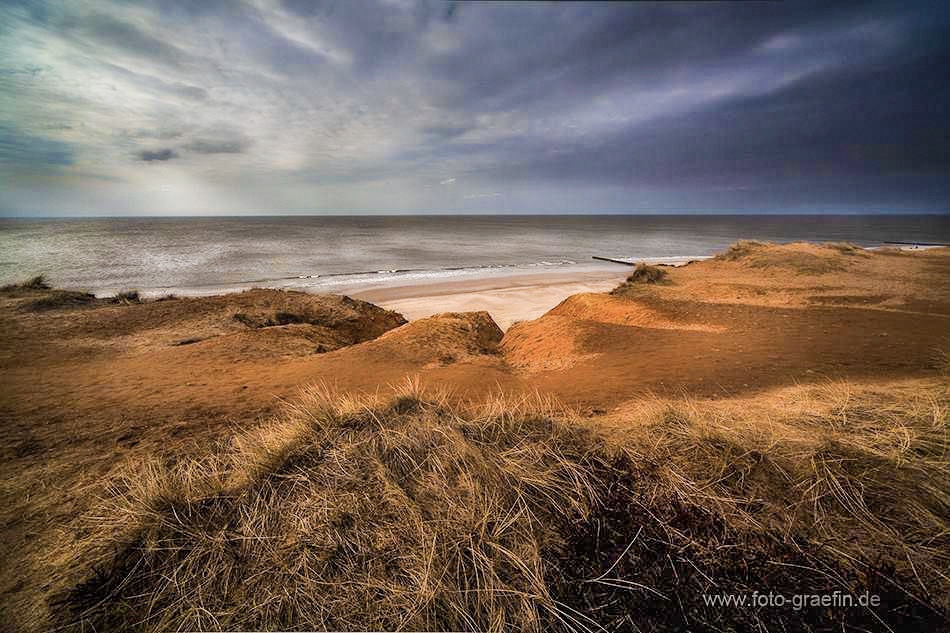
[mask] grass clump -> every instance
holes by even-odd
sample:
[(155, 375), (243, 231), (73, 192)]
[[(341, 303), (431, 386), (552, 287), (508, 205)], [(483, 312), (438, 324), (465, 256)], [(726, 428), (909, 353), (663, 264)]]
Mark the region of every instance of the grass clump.
[(319, 318), (302, 314), (284, 311), (276, 311), (273, 316), (263, 317), (250, 315), (246, 313), (236, 313), (232, 315), (232, 319), (252, 329), (298, 324), (324, 325)]
[[(89, 574), (61, 597), (63, 625), (91, 630), (270, 629), (527, 631), (728, 630), (935, 630), (947, 621), (950, 473), (946, 390), (915, 394), (852, 393), (842, 388), (756, 408), (669, 401), (639, 408), (645, 421), (610, 439), (553, 404), (536, 399), (497, 398), (479, 406), (452, 406), (411, 386), (388, 400), (337, 398), (312, 390), (269, 425), (238, 437), (210, 457), (171, 464), (159, 461), (114, 483), (111, 500), (85, 537)], [(881, 609), (726, 609), (705, 604), (703, 594), (749, 594), (754, 591), (790, 594), (873, 593), (881, 597)]]
[(797, 274), (810, 275), (819, 275), (847, 270), (854, 263), (856, 257), (870, 257), (869, 253), (860, 248), (850, 244), (838, 243), (819, 245), (801, 242), (785, 244), (778, 244), (748, 240), (740, 240), (723, 252), (716, 255), (712, 260), (723, 262), (739, 262), (748, 267), (762, 269), (783, 269)]
[(284, 325), (306, 323), (307, 319), (303, 316), (299, 314), (281, 311), (276, 312), (273, 320), (273, 324), (278, 325)]
[(843, 255), (861, 257), (870, 257), (870, 253), (864, 248), (848, 242), (831, 242), (823, 244), (825, 247), (833, 250)]
[(638, 290), (642, 291), (643, 286), (663, 284), (669, 284), (667, 271), (657, 266), (649, 265), (645, 263), (638, 263), (633, 271), (622, 284), (612, 290), (610, 294), (617, 295), (635, 294)]
[(755, 240), (739, 240), (733, 244), (727, 249), (721, 253), (719, 253), (712, 259), (722, 261), (737, 261), (745, 258), (770, 245), (769, 243)]
[(28, 300), (20, 304), (18, 309), (28, 311), (39, 312), (90, 306), (96, 304), (98, 300), (93, 294), (81, 291), (54, 289), (48, 282), (44, 275), (38, 275), (26, 281), (18, 284), (11, 284), (0, 287), (0, 292), (16, 297), (28, 298)]
[(47, 292), (42, 296), (26, 303), (24, 307), (26, 310), (39, 312), (51, 310), (84, 307), (97, 304), (97, 299), (94, 294), (79, 291), (57, 290), (52, 290)]
[(319, 320), (310, 318), (300, 314), (284, 311), (276, 311), (273, 316), (263, 317), (250, 315), (246, 313), (236, 313), (232, 315), (232, 319), (252, 329), (257, 329), (269, 327), (308, 323), (316, 325), (320, 325)]
[(35, 291), (50, 290), (52, 287), (47, 281), (44, 275), (38, 275), (24, 282), (17, 284), (10, 284), (0, 287), (0, 291), (8, 293), (22, 291)]
[(588, 515), (596, 494), (590, 472), (606, 466), (607, 454), (591, 433), (501, 404), (493, 411), (465, 415), (409, 390), (384, 403), (339, 402), (313, 391), (270, 427), (235, 440), (225, 454), (168, 468), (157, 464), (117, 485), (116, 504), (94, 541), (101, 546), (97, 570), (65, 597), (75, 625), (140, 630), (194, 629), (465, 630), (539, 630), (539, 622), (564, 617), (545, 583), (543, 552), (561, 546), (558, 527)]
[(261, 325), (257, 320), (245, 313), (235, 313), (232, 315), (232, 319), (246, 326), (246, 327), (254, 329), (255, 328), (261, 327)]
[(126, 291), (121, 291), (117, 293), (109, 299), (109, 302), (115, 304), (127, 305), (132, 304), (143, 303), (138, 290), (128, 290)]
[(649, 265), (645, 263), (638, 263), (632, 274), (628, 276), (626, 282), (632, 284), (657, 284), (666, 280), (667, 276), (667, 272), (660, 267)]

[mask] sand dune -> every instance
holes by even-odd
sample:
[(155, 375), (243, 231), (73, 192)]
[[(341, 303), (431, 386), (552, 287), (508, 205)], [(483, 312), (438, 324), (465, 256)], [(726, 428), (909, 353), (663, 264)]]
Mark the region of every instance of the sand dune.
[[(458, 401), (479, 400), (497, 391), (552, 396), (617, 430), (650, 398), (761, 399), (783, 389), (839, 381), (870, 385), (945, 382), (950, 346), (950, 250), (861, 252), (844, 246), (746, 244), (715, 259), (667, 269), (661, 284), (621, 283), (617, 277), (573, 279), (520, 279), (514, 289), (488, 286), (425, 289), (426, 296), (407, 296), (396, 290), (382, 304), (416, 306), (413, 319), (349, 298), (263, 290), (223, 296), (149, 302), (90, 300), (41, 288), (5, 289), (0, 295), (0, 430), (2, 434), (3, 522), (0, 587), (8, 618), (22, 618), (20, 629), (43, 628), (50, 592), (78, 581), (87, 571), (79, 562), (61, 563), (77, 519), (93, 508), (107, 476), (160, 453), (171, 460), (203, 452), (233, 437), (237, 429), (253, 429), (308, 385), (325, 384), (340, 392), (387, 392), (411, 378)], [(497, 320), (544, 308), (546, 312), (502, 331)], [(524, 297), (507, 312), (507, 297)], [(481, 307), (481, 311), (455, 312), (457, 306)]]

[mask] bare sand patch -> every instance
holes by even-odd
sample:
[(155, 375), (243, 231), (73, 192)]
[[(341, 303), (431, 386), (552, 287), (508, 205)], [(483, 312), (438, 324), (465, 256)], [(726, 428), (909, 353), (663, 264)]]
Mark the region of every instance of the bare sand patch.
[(615, 270), (609, 269), (597, 272), (567, 273), (559, 272), (542, 274), (496, 277), (458, 282), (443, 282), (378, 289), (356, 293), (355, 296), (400, 313), (412, 320), (447, 311), (458, 312), (487, 311), (503, 331), (514, 323), (538, 318), (566, 298), (574, 294), (589, 292), (607, 292), (621, 282), (629, 271), (618, 265)]

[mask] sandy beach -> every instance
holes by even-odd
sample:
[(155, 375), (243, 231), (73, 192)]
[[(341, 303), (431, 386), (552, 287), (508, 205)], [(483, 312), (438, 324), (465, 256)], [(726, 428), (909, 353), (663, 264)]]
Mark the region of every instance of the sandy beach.
[(502, 330), (506, 331), (513, 323), (537, 318), (570, 296), (579, 293), (606, 292), (617, 286), (630, 272), (630, 268), (619, 264), (613, 268), (600, 271), (570, 272), (563, 271), (492, 277), (459, 281), (399, 285), (356, 292), (352, 296), (400, 313), (411, 321), (445, 312), (487, 311)]

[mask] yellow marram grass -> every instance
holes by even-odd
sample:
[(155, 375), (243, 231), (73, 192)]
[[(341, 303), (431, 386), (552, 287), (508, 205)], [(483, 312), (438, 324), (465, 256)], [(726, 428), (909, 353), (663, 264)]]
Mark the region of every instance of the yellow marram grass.
[(503, 629), (509, 617), (528, 624), (540, 622), (542, 610), (569, 623), (584, 617), (553, 601), (542, 578), (541, 549), (555, 544), (558, 536), (550, 526), (566, 517), (584, 517), (597, 495), (587, 470), (602, 456), (586, 454), (589, 441), (585, 430), (524, 417), (520, 410), (543, 411), (549, 404), (540, 399), (486, 403), (481, 412), (464, 419), (438, 401), (423, 401), (412, 384), (385, 406), (370, 399), (332, 399), (325, 390), (308, 390), (278, 421), (235, 439), (225, 454), (171, 466), (153, 465), (115, 483), (110, 511), (99, 515), (99, 530), (119, 543), (120, 561), (111, 542), (103, 553), (113, 567), (109, 580), (95, 579), (72, 594), (80, 620), (155, 630), (184, 627), (196, 629), (293, 627), (314, 629), (397, 628)]
[[(228, 446), (206, 458), (168, 464), (158, 461), (116, 481), (86, 540), (87, 580), (63, 593), (64, 625), (148, 630), (321, 629), (514, 631), (678, 630), (686, 626), (722, 628), (898, 630), (947, 622), (950, 468), (946, 384), (915, 384), (879, 389), (836, 384), (788, 389), (759, 399), (707, 401), (650, 399), (628, 405), (604, 420), (586, 421), (544, 397), (500, 397), (481, 403), (458, 403), (409, 383), (390, 398), (333, 395), (328, 389), (309, 390), (272, 423), (234, 438)], [(874, 591), (886, 607), (836, 611), (730, 610), (704, 605), (701, 594), (756, 591), (798, 593)]]

